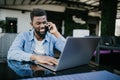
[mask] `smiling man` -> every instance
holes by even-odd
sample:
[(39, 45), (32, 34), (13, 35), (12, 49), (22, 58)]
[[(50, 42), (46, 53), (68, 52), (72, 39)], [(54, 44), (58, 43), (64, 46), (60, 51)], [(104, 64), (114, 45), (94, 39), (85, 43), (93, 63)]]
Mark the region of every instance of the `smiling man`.
[(54, 50), (53, 52), (54, 48), (55, 48), (61, 52), (63, 49), (66, 41), (65, 39), (58, 31), (55, 24), (52, 22), (48, 22), (47, 19), (47, 15), (45, 11), (41, 9), (37, 8), (36, 9), (32, 9), (34, 10), (30, 13), (31, 20), (30, 24), (32, 25), (33, 29), (34, 30), (19, 33), (13, 42), (8, 52), (8, 54), (7, 59), (9, 60), (26, 61), (34, 61), (38, 63), (42, 63), (50, 65), (55, 65), (53, 64), (57, 65), (57, 60), (53, 57), (54, 55)]

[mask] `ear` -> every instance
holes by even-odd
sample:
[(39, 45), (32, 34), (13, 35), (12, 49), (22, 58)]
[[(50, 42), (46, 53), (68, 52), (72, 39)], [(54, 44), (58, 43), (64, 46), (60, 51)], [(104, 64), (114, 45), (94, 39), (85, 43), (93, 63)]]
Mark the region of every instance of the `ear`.
[(33, 24), (34, 23), (30, 22), (31, 26), (33, 26)]

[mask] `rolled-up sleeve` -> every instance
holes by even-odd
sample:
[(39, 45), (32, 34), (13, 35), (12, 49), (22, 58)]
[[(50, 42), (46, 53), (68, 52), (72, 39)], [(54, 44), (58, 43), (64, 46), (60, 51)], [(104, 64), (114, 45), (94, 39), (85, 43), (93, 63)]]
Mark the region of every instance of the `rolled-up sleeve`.
[(10, 60), (25, 61), (30, 61), (30, 58), (32, 54), (31, 53), (27, 53), (23, 51), (19, 50), (11, 50), (13, 51), (9, 50), (8, 53), (7, 59)]
[(61, 52), (63, 51), (66, 41), (66, 39), (62, 36), (59, 38), (57, 38), (55, 45), (57, 49)]
[(30, 61), (30, 58), (32, 54), (24, 51), (24, 49), (23, 49), (25, 41), (24, 40), (24, 34), (21, 33), (20, 35), (19, 33), (13, 42), (8, 52), (7, 59), (10, 60), (24, 61)]

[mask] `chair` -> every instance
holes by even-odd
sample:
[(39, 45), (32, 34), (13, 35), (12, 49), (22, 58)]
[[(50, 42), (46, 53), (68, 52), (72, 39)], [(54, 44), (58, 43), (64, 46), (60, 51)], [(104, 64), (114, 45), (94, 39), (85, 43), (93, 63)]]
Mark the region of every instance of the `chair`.
[(6, 62), (8, 50), (11, 45), (17, 34), (15, 33), (0, 33), (0, 63), (5, 63)]
[(120, 47), (120, 36), (114, 36), (113, 39), (113, 45), (116, 46)]
[(108, 51), (109, 50), (111, 54), (113, 51), (113, 49), (116, 47), (113, 47), (113, 36), (102, 36), (98, 45), (96, 52), (96, 56), (95, 60), (98, 65), (99, 65), (100, 57), (100, 51), (102, 50), (106, 51), (107, 50)]

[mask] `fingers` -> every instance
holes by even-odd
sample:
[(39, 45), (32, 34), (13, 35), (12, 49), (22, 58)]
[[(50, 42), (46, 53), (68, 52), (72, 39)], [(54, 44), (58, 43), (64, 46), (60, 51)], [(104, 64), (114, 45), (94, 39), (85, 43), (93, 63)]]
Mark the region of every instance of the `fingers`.
[(44, 59), (45, 62), (43, 63), (50, 65), (57, 65), (58, 64), (57, 59), (56, 59), (52, 57), (47, 56), (45, 60)]
[(53, 63), (50, 65), (57, 65), (58, 63), (57, 59), (51, 57), (51, 59), (47, 62)]
[(58, 30), (57, 29), (55, 24), (51, 22), (48, 22), (49, 26), (49, 28), (48, 26), (49, 30), (54, 31)]
[(50, 65), (57, 65), (58, 63), (57, 59), (54, 58), (49, 56), (38, 56), (37, 59), (37, 63), (40, 63)]

